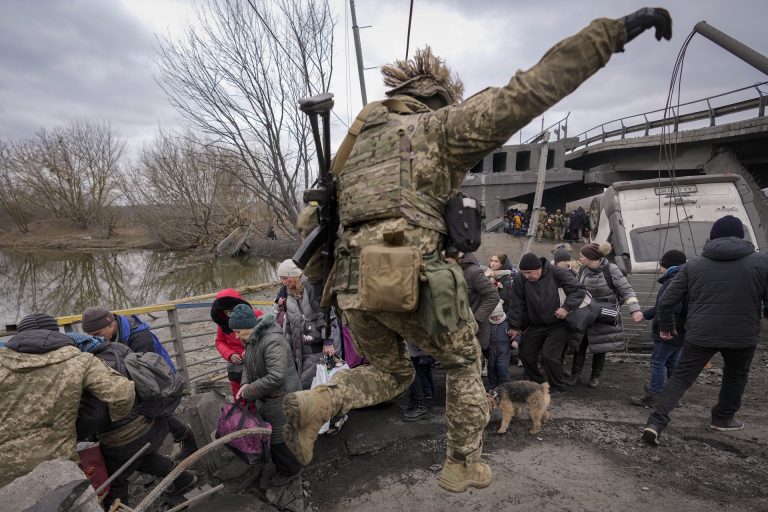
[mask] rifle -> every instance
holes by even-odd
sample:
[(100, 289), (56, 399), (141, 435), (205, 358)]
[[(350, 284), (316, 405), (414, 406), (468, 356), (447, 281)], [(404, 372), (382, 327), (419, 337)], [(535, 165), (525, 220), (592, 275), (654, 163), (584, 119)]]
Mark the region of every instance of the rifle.
[[(299, 268), (304, 269), (319, 249), (322, 260), (323, 280), (319, 287), (314, 282), (316, 297), (321, 297), (323, 286), (329, 275), (334, 261), (334, 252), (339, 226), (336, 180), (331, 171), (330, 134), (330, 113), (334, 103), (332, 93), (325, 93), (299, 100), (299, 108), (309, 116), (315, 144), (320, 173), (314, 187), (304, 191), (303, 200), (305, 204), (317, 202), (318, 226), (304, 239), (292, 258), (294, 262)], [(325, 308), (325, 338), (329, 340), (331, 333), (330, 308)], [(322, 118), (323, 126), (322, 143), (317, 116)]]

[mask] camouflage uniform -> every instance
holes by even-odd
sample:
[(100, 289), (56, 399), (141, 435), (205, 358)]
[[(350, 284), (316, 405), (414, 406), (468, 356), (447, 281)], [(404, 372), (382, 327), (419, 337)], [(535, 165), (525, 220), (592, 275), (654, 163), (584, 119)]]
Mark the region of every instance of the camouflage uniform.
[[(428, 336), (417, 321), (415, 313), (385, 313), (365, 311), (354, 286), (339, 290), (339, 271), (344, 267), (352, 280), (359, 271), (359, 256), (362, 248), (371, 245), (384, 245), (396, 232), (402, 245), (416, 247), (425, 255), (440, 251), (444, 226), (429, 225), (433, 219), (414, 216), (371, 221), (345, 227), (336, 254), (336, 275), (332, 276), (338, 304), (356, 339), (358, 349), (372, 364), (336, 374), (327, 388), (337, 413), (382, 402), (403, 392), (415, 376), (403, 338), (413, 340), (425, 351), (441, 362), (447, 371), (448, 455), (459, 460), (480, 458), (483, 430), (489, 418), (484, 389), (480, 377), (480, 348), (475, 336), (477, 326), (472, 320), (462, 323), (457, 331), (438, 336)], [(400, 151), (410, 167), (410, 188), (431, 202), (443, 203), (457, 192), (468, 170), (474, 163), (505, 142), (516, 132), (571, 92), (606, 63), (616, 49), (622, 48), (627, 36), (622, 21), (599, 19), (577, 34), (558, 43), (529, 71), (517, 73), (506, 86), (488, 88), (461, 103), (432, 111), (410, 96), (394, 96), (410, 107), (418, 121), (405, 123), (411, 146)], [(365, 126), (358, 137), (347, 165), (365, 157)], [(367, 198), (376, 192), (373, 178), (370, 190), (364, 191)], [(358, 205), (340, 204), (340, 208), (366, 206), (361, 198)], [(345, 197), (342, 186), (339, 197)]]
[(553, 216), (552, 214), (553, 226), (553, 236), (555, 241), (558, 242), (564, 241), (563, 240), (564, 218), (559, 208)]
[(4, 426), (0, 431), (0, 487), (32, 470), (38, 463), (58, 458), (67, 458), (77, 461), (75, 424), (82, 394), (86, 390), (108, 405), (110, 418), (114, 421), (126, 416), (132, 409), (135, 397), (134, 384), (89, 353), (83, 353), (73, 345), (71, 339), (62, 333), (40, 329), (33, 329), (16, 335), (0, 353), (0, 424)]

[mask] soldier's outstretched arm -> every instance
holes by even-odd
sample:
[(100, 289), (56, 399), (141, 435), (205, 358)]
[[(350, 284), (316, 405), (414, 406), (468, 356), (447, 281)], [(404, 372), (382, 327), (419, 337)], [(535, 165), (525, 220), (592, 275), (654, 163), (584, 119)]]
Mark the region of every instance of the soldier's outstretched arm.
[(671, 38), (671, 20), (665, 9), (643, 9), (622, 19), (597, 19), (578, 33), (561, 41), (548, 51), (536, 65), (526, 71), (518, 71), (506, 86), (488, 88), (459, 104), (436, 112), (434, 117), (444, 116), (445, 150), (449, 166), (459, 172), (467, 169), (484, 155), (503, 144), (515, 133), (573, 91), (593, 74), (606, 64), (613, 53), (623, 51), (624, 44), (628, 41), (628, 29), (633, 37), (647, 28), (656, 27), (658, 37)]

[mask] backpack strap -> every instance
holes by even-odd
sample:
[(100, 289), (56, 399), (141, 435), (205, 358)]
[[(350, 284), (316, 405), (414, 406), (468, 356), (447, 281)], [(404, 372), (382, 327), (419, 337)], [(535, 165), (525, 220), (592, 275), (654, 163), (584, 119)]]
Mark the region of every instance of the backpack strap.
[(619, 297), (617, 288), (615, 285), (611, 272), (611, 267), (612, 263), (609, 262), (603, 269), (603, 274), (606, 282), (609, 287), (612, 291), (615, 297), (619, 300)]

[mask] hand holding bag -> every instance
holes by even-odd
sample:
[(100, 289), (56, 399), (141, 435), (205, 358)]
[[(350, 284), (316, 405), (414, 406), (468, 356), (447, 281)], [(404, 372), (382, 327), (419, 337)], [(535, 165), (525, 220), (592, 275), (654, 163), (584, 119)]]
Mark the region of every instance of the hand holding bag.
[[(252, 402), (244, 404), (239, 403), (222, 405), (216, 433), (216, 438), (248, 428), (267, 428), (271, 430), (272, 426), (260, 416)], [(268, 462), (271, 440), (271, 434), (254, 434), (237, 438), (226, 444), (228, 448), (248, 465), (252, 465)]]

